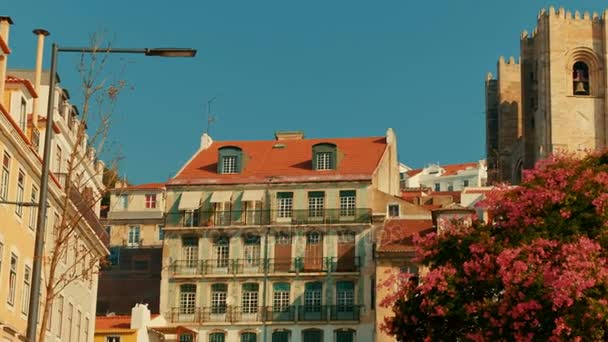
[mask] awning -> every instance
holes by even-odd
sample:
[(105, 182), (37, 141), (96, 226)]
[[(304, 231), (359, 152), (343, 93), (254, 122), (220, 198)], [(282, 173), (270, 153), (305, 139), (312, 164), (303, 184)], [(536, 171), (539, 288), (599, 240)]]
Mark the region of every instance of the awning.
[(199, 208), (200, 204), (201, 194), (197, 192), (185, 192), (183, 193), (182, 193), (179, 205), (178, 210), (182, 211), (183, 210), (194, 210)]
[(230, 202), (231, 200), (232, 195), (232, 191), (215, 191), (217, 192), (213, 192), (213, 193), (210, 200), (211, 203), (217, 203)]
[(262, 200), (264, 196), (264, 190), (245, 190), (242, 197), (241, 201), (262, 201)]

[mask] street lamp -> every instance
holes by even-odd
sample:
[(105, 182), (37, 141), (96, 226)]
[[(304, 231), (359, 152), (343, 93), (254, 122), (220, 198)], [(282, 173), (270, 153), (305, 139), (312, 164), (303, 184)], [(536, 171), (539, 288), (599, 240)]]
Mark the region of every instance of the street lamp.
[(60, 47), (56, 44), (52, 43), (51, 62), (47, 111), (46, 131), (44, 144), (40, 190), (40, 198), (38, 202), (38, 206), (37, 221), (32, 276), (32, 285), (30, 293), (29, 304), (27, 328), (27, 340), (31, 342), (35, 342), (37, 324), (39, 296), (41, 281), (41, 277), (42, 257), (44, 245), (44, 227), (45, 227), (48, 192), (48, 185), (50, 160), (50, 151), (53, 133), (53, 120), (54, 98), (56, 79), (57, 56), (59, 52), (94, 53), (116, 53), (143, 54), (147, 56), (172, 57), (195, 57), (197, 49), (181, 48), (143, 48), (139, 49), (121, 48), (67, 47)]

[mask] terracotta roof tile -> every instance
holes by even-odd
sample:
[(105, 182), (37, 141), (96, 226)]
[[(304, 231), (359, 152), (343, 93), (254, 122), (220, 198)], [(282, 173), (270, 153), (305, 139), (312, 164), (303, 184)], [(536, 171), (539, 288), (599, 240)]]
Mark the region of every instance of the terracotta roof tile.
[(122, 188), (118, 188), (115, 190), (161, 190), (165, 189), (165, 183), (144, 183), (146, 184), (130, 185), (129, 186)]
[(382, 230), (380, 240), (377, 249), (378, 252), (406, 252), (413, 251), (413, 235), (417, 233), (424, 234), (434, 231), (432, 219), (392, 219), (386, 221)]
[[(370, 180), (386, 148), (387, 144), (385, 137), (365, 137), (363, 138), (342, 138), (256, 141), (235, 141), (215, 142), (208, 148), (198, 152), (188, 164), (167, 184), (236, 184), (278, 182), (307, 182), (341, 180)], [(337, 145), (339, 162), (337, 170), (321, 171), (312, 170), (312, 145), (325, 142)], [(244, 166), (240, 174), (217, 174), (218, 148), (233, 146), (241, 148), (243, 152)], [(281, 148), (274, 148), (276, 144), (281, 144)]]
[[(96, 316), (95, 327), (96, 330), (113, 329), (130, 329), (131, 316), (127, 315), (117, 315), (113, 316)], [(152, 314), (150, 319), (153, 319), (160, 315), (157, 314)]]
[(10, 48), (9, 47), (2, 37), (0, 37), (0, 48), (4, 53), (5, 54), (10, 54), (11, 52)]
[(20, 83), (24, 85), (28, 90), (33, 97), (37, 99), (38, 95), (32, 84), (29, 80), (16, 77), (9, 75), (6, 78), (6, 82), (9, 83)]
[(474, 169), (478, 167), (478, 162), (471, 162), (469, 163), (453, 164), (440, 166), (446, 171), (441, 175), (443, 176), (456, 175), (459, 171), (463, 171), (467, 169), (468, 168), (472, 168)]
[(406, 171), (406, 174), (410, 177), (414, 176), (423, 171), (421, 170), (423, 169), (414, 169)]

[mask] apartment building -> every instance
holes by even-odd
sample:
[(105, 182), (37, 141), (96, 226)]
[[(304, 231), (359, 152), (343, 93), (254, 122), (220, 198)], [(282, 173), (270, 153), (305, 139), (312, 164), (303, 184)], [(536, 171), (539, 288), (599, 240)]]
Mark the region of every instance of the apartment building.
[(390, 128), (385, 136), (358, 138), (306, 139), (301, 132), (277, 132), (274, 140), (214, 142), (207, 134), (203, 135), (200, 149), (166, 185), (166, 211), (160, 309), (170, 325), (187, 327), (193, 331), (182, 334), (180, 341), (285, 341), (374, 341), (375, 307), (375, 291), (373, 249), (374, 229), (380, 227), (387, 216), (399, 216), (400, 205), (412, 205), (399, 198), (399, 167), (397, 159), (396, 137)]
[(487, 179), (487, 168), (485, 160), (481, 160), (476, 162), (443, 165), (435, 164), (430, 164), (423, 168), (415, 169), (403, 170), (402, 176), (404, 189), (425, 187), (432, 189), (437, 192), (440, 191), (461, 191), (468, 187), (474, 187), (485, 186)]
[[(30, 72), (32, 79), (22, 77), (7, 69), (7, 58), (10, 53), (8, 36), (12, 20), (8, 17), (0, 17), (0, 152), (2, 163), (0, 174), (0, 294), (0, 340), (7, 341), (25, 340), (30, 295), (39, 295), (42, 313), (45, 298), (44, 285), (41, 294), (31, 294), (36, 219), (37, 215), (36, 206), (25, 206), (18, 203), (37, 203), (39, 197), (42, 147), (40, 143), (45, 137), (45, 122), (46, 104), (38, 107), (42, 102), (40, 94), (48, 92), (48, 84), (46, 89), (39, 86), (42, 73), (39, 67), (36, 72)], [(83, 205), (85, 196), (102, 192), (100, 171), (104, 165), (94, 157), (94, 153), (83, 143), (81, 173), (91, 175), (88, 182), (79, 182), (66, 194), (66, 185), (73, 180), (54, 172), (50, 177), (44, 254), (47, 258), (53, 252), (54, 228), (62, 215), (78, 216), (82, 218), (75, 225), (55, 274), (66, 274), (72, 270), (82, 270), (83, 276), (69, 282), (53, 302), (49, 323), (45, 332), (47, 341), (75, 341), (89, 340), (93, 337), (97, 284), (97, 273), (83, 271), (89, 265), (107, 254), (104, 232), (92, 208)], [(75, 131), (61, 130), (61, 119), (53, 127), (55, 135), (53, 143), (75, 137)], [(42, 283), (48, 278), (48, 269), (43, 266)], [(64, 150), (68, 155), (75, 149), (74, 145), (67, 145)], [(70, 200), (67, 208), (62, 205), (65, 196)], [(51, 171), (55, 170), (56, 163), (52, 163)], [(62, 88), (58, 87), (53, 91), (62, 92)], [(40, 36), (44, 31), (36, 31)]]
[(162, 248), (164, 236), (165, 208), (165, 183), (153, 183), (128, 186), (118, 181), (115, 188), (110, 190), (110, 204), (107, 217), (101, 220), (110, 238), (110, 264), (106, 266), (99, 279), (98, 301), (97, 314), (102, 315), (109, 313), (124, 315), (130, 314), (132, 307), (138, 303), (147, 303), (150, 311), (155, 314), (159, 313), (160, 290), (162, 259)]

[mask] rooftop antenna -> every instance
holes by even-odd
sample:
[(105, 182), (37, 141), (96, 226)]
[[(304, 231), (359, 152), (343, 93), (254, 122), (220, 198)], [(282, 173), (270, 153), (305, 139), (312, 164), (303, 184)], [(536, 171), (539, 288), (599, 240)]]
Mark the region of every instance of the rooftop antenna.
[(208, 101), (207, 102), (207, 125), (205, 133), (208, 135), (209, 135), (211, 125), (214, 123), (215, 123), (215, 117), (212, 113), (211, 115), (211, 105), (213, 101), (218, 97), (215, 96)]

